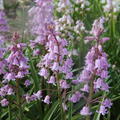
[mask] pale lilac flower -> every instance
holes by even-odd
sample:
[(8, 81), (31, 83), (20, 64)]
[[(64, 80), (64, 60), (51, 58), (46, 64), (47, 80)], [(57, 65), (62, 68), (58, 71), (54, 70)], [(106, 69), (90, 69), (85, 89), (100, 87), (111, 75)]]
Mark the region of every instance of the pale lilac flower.
[(60, 86), (63, 90), (64, 89), (70, 88), (70, 86), (65, 80), (61, 80), (60, 82)]
[(6, 52), (6, 48), (4, 48), (5, 38), (3, 35), (0, 35), (0, 75), (4, 74), (3, 75), (7, 72), (6, 71), (5, 68), (7, 64), (6, 60), (4, 59), (4, 55)]
[(106, 58), (104, 57), (100, 57), (102, 58), (96, 59), (95, 64), (95, 68), (100, 69), (106, 69), (110, 66), (109, 65)]
[(5, 97), (3, 96), (9, 95), (13, 95), (14, 93), (13, 89), (8, 85), (6, 85), (0, 88), (0, 96)]
[(44, 99), (43, 101), (45, 102), (43, 103), (50, 104), (50, 96), (47, 95)]
[(104, 82), (102, 84), (101, 90), (108, 92), (109, 92), (109, 88), (110, 88), (108, 84)]
[(86, 83), (82, 89), (81, 87), (81, 91), (88, 92), (89, 94), (89, 85), (87, 84)]
[(89, 109), (89, 107), (85, 106), (84, 106), (80, 112), (80, 114), (84, 116), (91, 115), (92, 114)]
[(46, 68), (42, 68), (39, 73), (39, 75), (44, 77), (45, 79), (48, 78), (49, 74), (47, 69)]
[(32, 94), (30, 98), (31, 100), (32, 101), (37, 101), (37, 96), (33, 94), (33, 96)]
[(97, 89), (101, 88), (103, 83), (103, 79), (99, 78), (94, 82), (94, 88)]
[(110, 77), (108, 75), (108, 71), (107, 70), (103, 70), (100, 75), (100, 77), (104, 79)]
[(111, 108), (112, 104), (110, 99), (105, 99), (103, 103), (102, 104), (107, 108)]
[(85, 69), (86, 70), (83, 70), (78, 79), (79, 82), (86, 82), (90, 80), (90, 74), (91, 76), (90, 72), (91, 71), (89, 71)]
[(9, 102), (8, 100), (4, 98), (4, 99), (0, 101), (2, 107), (4, 107), (8, 106)]
[(37, 56), (40, 55), (40, 51), (41, 50), (37, 49), (33, 51), (33, 56)]
[(9, 80), (8, 81), (17, 79), (18, 78), (22, 78), (26, 76), (28, 74), (29, 74), (28, 68), (30, 67), (27, 65), (28, 60), (23, 54), (23, 49), (25, 46), (25, 44), (21, 43), (16, 44), (16, 43), (9, 48), (11, 49), (9, 49), (11, 53), (10, 54), (6, 60), (8, 65), (8, 71), (10, 72), (6, 73), (5, 78), (5, 79)]
[(79, 82), (78, 80), (72, 80), (72, 83), (76, 85), (80, 83)]
[(31, 102), (31, 98), (30, 95), (26, 94), (25, 97), (27, 103)]
[(26, 87), (30, 86), (31, 84), (30, 80), (26, 80), (24, 84)]
[(8, 73), (5, 75), (5, 79), (9, 81), (11, 80), (15, 80), (15, 76), (14, 73)]
[(36, 99), (40, 100), (42, 97), (42, 91), (40, 90), (36, 93), (33, 94), (38, 98)]
[(100, 110), (98, 112), (103, 115), (107, 114), (108, 112), (105, 106), (101, 105), (100, 108)]
[(102, 103), (101, 107), (100, 105), (100, 110), (96, 112), (98, 112), (103, 115), (107, 114), (108, 112), (108, 108), (111, 108), (112, 104), (110, 99), (105, 99)]
[(91, 29), (91, 34), (95, 36), (95, 37), (99, 37), (104, 31), (104, 25), (103, 27), (104, 19), (105, 18), (102, 18), (95, 20), (93, 24), (92, 31)]
[(50, 68), (54, 71), (58, 71), (59, 69), (59, 64), (56, 62), (54, 62), (52, 68)]
[(82, 94), (78, 91), (76, 91), (71, 97), (70, 99), (69, 97), (69, 101), (73, 102), (74, 103), (78, 102), (82, 96)]
[(51, 76), (48, 82), (50, 84), (55, 84), (55, 77), (53, 76)]
[(109, 37), (105, 37), (100, 40), (101, 43), (105, 43), (107, 41), (111, 39)]

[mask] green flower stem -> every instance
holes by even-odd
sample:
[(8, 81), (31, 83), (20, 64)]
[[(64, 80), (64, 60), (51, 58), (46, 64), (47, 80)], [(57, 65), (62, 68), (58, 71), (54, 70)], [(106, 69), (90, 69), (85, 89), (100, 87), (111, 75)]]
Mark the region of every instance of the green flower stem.
[(20, 89), (19, 84), (19, 79), (16, 79), (16, 91), (17, 99), (18, 111), (19, 120), (22, 120), (22, 112), (21, 101), (20, 92), (19, 87)]
[[(65, 112), (64, 112), (62, 104), (62, 98), (60, 85), (59, 80), (59, 75), (57, 71), (56, 72), (55, 76), (56, 75), (57, 86), (58, 92), (58, 98), (60, 106), (61, 114), (61, 118), (62, 120), (66, 120)], [(52, 33), (55, 39), (56, 43), (57, 44), (59, 53), (60, 53), (60, 50), (58, 41), (55, 35), (53, 34), (55, 33)], [(58, 54), (57, 58), (57, 62), (60, 63), (60, 57), (59, 59), (60, 56)]]
[[(92, 99), (94, 90), (94, 82), (93, 84), (94, 80), (95, 79), (92, 79), (90, 83), (90, 91), (87, 103), (88, 107), (91, 108), (91, 104), (90, 103)], [(86, 115), (86, 120), (90, 120), (90, 115), (88, 115), (87, 117)], [(93, 78), (95, 77), (91, 77)]]
[(58, 74), (56, 72), (56, 78), (57, 84), (58, 94), (58, 98), (60, 106), (61, 114), (61, 118), (62, 120), (66, 120), (66, 119), (63, 108), (62, 104), (62, 100), (61, 91), (60, 87)]
[(12, 120), (11, 109), (11, 107), (9, 103), (8, 109), (8, 113), (9, 119), (7, 120)]

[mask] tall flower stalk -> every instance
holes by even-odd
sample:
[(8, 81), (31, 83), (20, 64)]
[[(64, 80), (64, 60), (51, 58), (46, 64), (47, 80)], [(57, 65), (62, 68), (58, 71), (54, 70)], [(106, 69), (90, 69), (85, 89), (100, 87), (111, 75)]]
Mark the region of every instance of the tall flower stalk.
[[(72, 96), (69, 100), (74, 103), (78, 102), (81, 99), (79, 98), (83, 98), (86, 102), (85, 105), (80, 112), (81, 115), (86, 116), (86, 120), (90, 120), (90, 117), (93, 112), (91, 112), (92, 104), (93, 106), (93, 100), (95, 103), (99, 102), (99, 98), (97, 101), (94, 101), (93, 95), (101, 91), (109, 92), (109, 87), (107, 83), (104, 80), (109, 78), (108, 71), (109, 65), (107, 59), (107, 55), (103, 50), (103, 44), (110, 39), (107, 37), (102, 38), (101, 36), (105, 30), (104, 29), (104, 25), (103, 27), (104, 22), (104, 18), (100, 18), (96, 20), (95, 20), (93, 24), (93, 26), (91, 32), (92, 36), (89, 36), (85, 38), (86, 40), (86, 42), (94, 41), (95, 45), (91, 48), (89, 52), (87, 53), (85, 61), (85, 66), (83, 70), (77, 80), (73, 80), (73, 83), (76, 84), (80, 83), (83, 87), (80, 89), (81, 93), (79, 92), (76, 93), (72, 95)], [(101, 105), (99, 110), (95, 112), (98, 112), (103, 115), (107, 114), (108, 112), (108, 108), (110, 108), (112, 104), (109, 99), (105, 99)]]
[[(60, 38), (59, 36), (59, 32), (56, 32), (55, 29), (55, 23), (53, 17), (53, 10), (52, 1), (47, 0), (45, 1), (38, 1), (40, 0), (36, 1), (36, 6), (32, 8), (29, 12), (29, 13), (31, 17), (32, 13), (36, 12), (36, 8), (39, 11), (36, 18), (36, 15), (34, 16), (32, 20), (33, 26), (34, 29), (32, 33), (34, 33), (38, 35), (38, 36), (35, 40), (31, 42), (31, 46), (33, 47), (37, 44), (43, 45), (45, 49), (45, 53), (40, 61), (37, 66), (41, 69), (40, 70), (38, 74), (42, 77), (43, 77), (47, 84), (51, 84), (57, 87), (58, 97), (58, 99), (61, 111), (61, 119), (64, 120), (66, 119), (64, 112), (65, 110), (64, 108), (66, 100), (65, 99), (66, 96), (63, 96), (63, 92), (64, 94), (69, 87), (70, 89), (70, 84), (66, 81), (73, 78), (72, 68), (73, 64), (72, 60), (69, 56), (69, 53), (66, 47), (68, 44), (66, 40)], [(45, 98), (43, 95), (44, 99), (43, 102), (49, 104), (50, 104), (50, 97), (48, 94)], [(42, 12), (44, 11), (45, 13)], [(37, 23), (37, 27), (36, 25)], [(41, 21), (43, 22), (40, 22)]]
[[(106, 37), (102, 38), (101, 37), (104, 31), (103, 22), (104, 24), (104, 18), (100, 18), (100, 19), (94, 21), (92, 31), (91, 29), (91, 33), (93, 36), (86, 37), (87, 40), (90, 41), (95, 41), (96, 43), (88, 53), (86, 57), (86, 65), (84, 71), (88, 72), (88, 78), (84, 80), (83, 77), (83, 76), (81, 73), (80, 80), (80, 81), (85, 83), (85, 85), (81, 90), (89, 93), (87, 102), (86, 106), (89, 110), (91, 107), (91, 103), (93, 98), (93, 94), (99, 92), (100, 90), (108, 92), (109, 91), (109, 87), (107, 83), (105, 83), (104, 79), (107, 79), (109, 77), (108, 72), (109, 65), (107, 61), (107, 55), (103, 50), (103, 44), (110, 39)], [(97, 111), (100, 112), (102, 114), (107, 114), (107, 108), (105, 105), (103, 110), (102, 108), (102, 111)], [(89, 112), (87, 115), (86, 120), (90, 120), (90, 115), (93, 113)], [(82, 109), (80, 113), (84, 115), (84, 111)], [(109, 103), (109, 107), (111, 107), (111, 103)], [(85, 87), (86, 86), (88, 87)]]
[[(1, 96), (5, 97), (7, 95), (14, 95), (15, 92), (16, 95), (17, 103), (17, 107), (19, 112), (18, 117), (21, 120), (22, 120), (22, 109), (21, 96), (22, 96), (20, 92), (20, 82), (28, 73), (29, 75), (29, 69), (28, 71), (29, 66), (27, 64), (28, 59), (23, 55), (23, 49), (26, 45), (22, 43), (17, 43), (17, 42), (19, 38), (19, 34), (15, 33), (12, 40), (13, 44), (9, 49), (11, 52), (7, 59), (6, 58), (7, 65), (8, 69), (7, 67), (7, 72), (5, 74), (3, 83), (9, 85), (4, 86), (4, 89), (2, 86), (1, 90), (5, 90), (5, 86), (6, 88), (6, 94)], [(16, 87), (10, 84), (12, 83), (10, 82), (14, 82), (16, 83)], [(15, 87), (15, 91), (13, 93), (13, 91), (12, 87), (13, 88)]]

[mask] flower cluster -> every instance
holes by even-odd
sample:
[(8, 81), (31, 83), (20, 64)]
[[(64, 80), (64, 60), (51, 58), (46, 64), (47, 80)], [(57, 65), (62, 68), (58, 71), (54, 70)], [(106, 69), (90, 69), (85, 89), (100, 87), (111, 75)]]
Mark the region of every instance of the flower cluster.
[(28, 27), (30, 31), (32, 34), (33, 35), (36, 37), (35, 40), (31, 40), (30, 45), (30, 46), (33, 50), (33, 56), (38, 56), (40, 54), (40, 50), (36, 47), (40, 45), (45, 45), (47, 41), (46, 39), (49, 33), (49, 29), (46, 27), (50, 24), (52, 24), (53, 20), (53, 7), (52, 0), (47, 0), (43, 1), (41, 0), (37, 0), (35, 1), (36, 5), (31, 8), (28, 12), (29, 19), (28, 24), (29, 27)]
[(4, 99), (0, 101), (2, 107), (8, 106), (9, 105), (9, 101), (8, 100), (4, 98)]
[(10, 48), (11, 53), (7, 59), (8, 67), (8, 71), (10, 72), (7, 72), (5, 76), (5, 80), (9, 81), (12, 80), (20, 79), (24, 77), (29, 73), (28, 69), (29, 67), (27, 63), (28, 61), (28, 59), (24, 56), (22, 50), (24, 46), (25, 48), (25, 44), (21, 43), (17, 43), (19, 44), (15, 44), (12, 46)]
[(100, 105), (100, 110), (98, 112), (103, 115), (104, 115), (108, 113), (108, 109), (111, 108), (112, 104), (110, 99), (105, 99), (102, 103), (101, 107)]
[[(84, 0), (73, 1), (73, 3), (69, 0), (61, 0), (57, 3), (56, 10), (60, 16), (57, 16), (56, 20), (55, 21), (56, 27), (55, 25), (56, 31), (57, 31), (61, 32), (61, 36), (64, 38), (67, 38), (69, 40), (73, 40), (74, 38), (74, 34), (78, 34), (77, 40), (80, 40), (79, 34), (83, 33), (81, 32), (86, 32), (84, 24), (80, 19), (80, 18), (73, 19), (75, 18), (73, 18), (73, 14), (74, 14), (79, 11), (81, 12), (85, 10), (82, 9), (86, 8), (86, 4), (87, 6), (89, 2), (87, 0), (83, 1)], [(80, 4), (81, 8), (76, 6), (79, 6)], [(81, 14), (83, 13), (79, 13), (77, 14)]]
[(88, 10), (89, 11), (90, 10), (89, 5), (90, 7), (90, 2), (87, 0), (75, 0), (75, 3), (80, 5), (81, 7), (81, 9)]
[(12, 87), (9, 85), (4, 85), (4, 86), (0, 88), (0, 97), (2, 98), (1, 102), (0, 100), (1, 106), (5, 107), (6, 106), (10, 103), (8, 101), (5, 97), (7, 96), (14, 95), (14, 91)]
[[(107, 14), (111, 15), (111, 12), (115, 13), (119, 12), (120, 8), (120, 4), (119, 0), (102, 0), (101, 3), (102, 1), (103, 5), (104, 12), (109, 13)], [(115, 15), (115, 14), (114, 13), (114, 15)]]
[[(32, 8), (29, 13), (31, 14), (35, 9), (40, 12), (38, 12), (37, 18), (37, 22), (34, 21), (35, 25), (36, 23), (40, 24), (33, 28), (40, 28), (35, 30), (33, 31), (38, 35), (37, 38), (33, 41), (31, 41), (31, 47), (32, 45), (33, 49), (36, 44), (37, 43), (44, 46), (46, 53), (46, 54), (42, 56), (42, 58), (38, 64), (37, 65), (40, 69), (39, 73), (38, 74), (46, 79), (46, 83), (49, 84), (57, 85), (58, 86), (62, 89), (66, 89), (70, 88), (70, 84), (66, 81), (73, 78), (72, 68), (73, 64), (73, 62), (71, 58), (69, 57), (69, 53), (66, 47), (68, 44), (68, 43), (65, 39), (61, 39), (58, 32), (56, 32), (55, 27), (55, 26), (52, 14), (53, 7), (51, 1), (48, 0), (44, 1), (38, 1), (40, 0), (36, 1), (37, 6)], [(35, 94), (26, 97), (31, 101), (36, 100), (37, 98)], [(49, 104), (50, 102), (50, 96), (48, 95), (44, 98), (43, 102)], [(58, 75), (61, 75), (60, 79), (59, 77), (58, 79)], [(34, 15), (35, 19), (36, 19), (36, 18)], [(37, 30), (37, 32), (35, 31)]]
[[(60, 73), (58, 74), (63, 73), (64, 75), (64, 79), (72, 79), (73, 77), (73, 75), (71, 71), (73, 64), (72, 59), (68, 57), (67, 58), (68, 52), (66, 48), (65, 48), (67, 45), (67, 41), (58, 37), (59, 36), (54, 35), (54, 33), (53, 33), (48, 36), (48, 41), (46, 45), (46, 49), (48, 52), (43, 58), (38, 65), (41, 69), (39, 73), (40, 76), (42, 76), (46, 79), (48, 79), (47, 83), (55, 84), (57, 82), (55, 77), (55, 72)], [(60, 83), (61, 88), (69, 88), (69, 86), (66, 82), (65, 80), (61, 80)], [(53, 73), (54, 74), (49, 74), (49, 71), (52, 71)]]
[(50, 96), (48, 95), (44, 97), (44, 99), (42, 99), (43, 97), (42, 92), (41, 90), (37, 91), (36, 93), (34, 93), (31, 95), (26, 94), (25, 97), (25, 98), (28, 104), (29, 103), (33, 101), (41, 100), (45, 103), (48, 104), (50, 104)]
[(9, 103), (6, 97), (10, 95), (14, 95), (14, 88), (13, 90), (14, 86), (13, 86), (10, 81), (16, 81), (17, 79), (21, 79), (25, 77), (28, 73), (29, 75), (29, 69), (28, 69), (29, 67), (27, 61), (28, 63), (28, 59), (23, 55), (23, 49), (26, 45), (22, 43), (17, 43), (17, 40), (19, 37), (17, 33), (15, 33), (13, 37), (13, 42), (14, 42), (12, 46), (9, 49), (10, 53), (11, 52), (7, 58), (5, 59), (5, 63), (3, 64), (1, 64), (1, 70), (3, 65), (4, 67), (4, 64), (6, 64), (5, 67), (6, 69), (2, 71), (6, 71), (4, 73), (4, 78), (1, 85), (4, 86), (0, 88), (0, 96), (2, 97), (1, 104), (3, 106), (7, 106)]
[(52, 0), (44, 0), (46, 1), (39, 0), (34, 1), (36, 2), (36, 6), (32, 7), (28, 12), (30, 18), (29, 25), (31, 28), (31, 30), (30, 28), (32, 34), (38, 35), (38, 36), (35, 41), (40, 44), (44, 44), (44, 43), (46, 39), (46, 37), (49, 32), (47, 28), (47, 26), (50, 22), (51, 24), (53, 20), (53, 14), (52, 16), (53, 12), (52, 14), (53, 9)]
[[(89, 103), (90, 105), (92, 101), (91, 94), (101, 91), (99, 90), (108, 92), (109, 91), (109, 87), (107, 83), (104, 80), (108, 78), (109, 77), (108, 73), (108, 69), (110, 65), (108, 63), (107, 58), (107, 54), (103, 51), (102, 47), (104, 42), (110, 39), (108, 38), (102, 38), (100, 37), (101, 35), (104, 31), (103, 22), (104, 24), (104, 19), (102, 18), (99, 19), (94, 21), (92, 31), (91, 29), (91, 33), (93, 36), (86, 37), (87, 40), (90, 41), (96, 41), (96, 43), (86, 55), (85, 66), (79, 77), (77, 82), (81, 83), (83, 86), (84, 87), (80, 89), (82, 93), (84, 93), (88, 94), (88, 99), (86, 104), (81, 111), (81, 115), (90, 115), (91, 113), (89, 109)], [(100, 112), (102, 114), (104, 114), (101, 109), (102, 109), (101, 107)], [(73, 81), (74, 84), (77, 81)], [(79, 96), (75, 97), (77, 98), (78, 97), (79, 99)], [(107, 114), (107, 110), (106, 108), (106, 112)], [(73, 97), (72, 95), (71, 100)], [(74, 102), (73, 100), (72, 102)], [(76, 102), (78, 102), (77, 100)]]

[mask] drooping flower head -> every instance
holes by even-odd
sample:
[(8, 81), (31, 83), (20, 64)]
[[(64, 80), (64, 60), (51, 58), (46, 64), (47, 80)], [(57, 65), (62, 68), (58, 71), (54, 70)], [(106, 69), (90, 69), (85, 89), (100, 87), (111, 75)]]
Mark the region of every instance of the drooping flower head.
[(28, 67), (29, 69), (28, 62), (27, 64), (28, 60), (23, 54), (23, 49), (26, 45), (23, 43), (15, 43), (18, 38), (19, 37), (15, 34), (14, 38), (13, 36), (13, 41), (14, 43), (9, 49), (11, 52), (7, 59), (6, 58), (8, 65), (8, 71), (5, 76), (5, 79), (9, 81), (12, 80), (20, 79), (26, 76), (29, 72)]
[[(87, 94), (87, 98), (84, 97), (86, 101), (86, 106), (82, 109), (80, 113), (82, 115), (90, 115), (90, 108), (88, 107), (86, 107), (90, 105), (92, 101), (91, 94), (92, 94), (96, 93), (100, 91), (104, 91), (109, 92), (109, 87), (107, 83), (104, 80), (109, 78), (109, 74), (108, 69), (110, 65), (109, 64), (107, 60), (107, 54), (104, 52), (103, 47), (104, 42), (105, 42), (110, 39), (108, 38), (101, 38), (101, 36), (105, 30), (104, 29), (104, 25), (103, 27), (104, 19), (102, 18), (98, 18), (100, 19), (95, 20), (93, 24), (93, 26), (91, 32), (92, 35), (85, 38), (86, 39), (89, 41), (94, 41), (95, 43), (95, 45), (90, 49), (85, 58), (85, 65), (82, 72), (81, 73), (77, 80), (78, 82), (76, 83), (80, 83), (83, 87), (80, 89), (82, 94), (86, 96)], [(105, 105), (107, 105), (107, 107), (111, 107), (111, 102), (107, 99), (102, 105), (99, 112), (104, 115), (107, 113), (107, 109), (106, 109)], [(74, 102), (73, 100), (72, 102)]]

